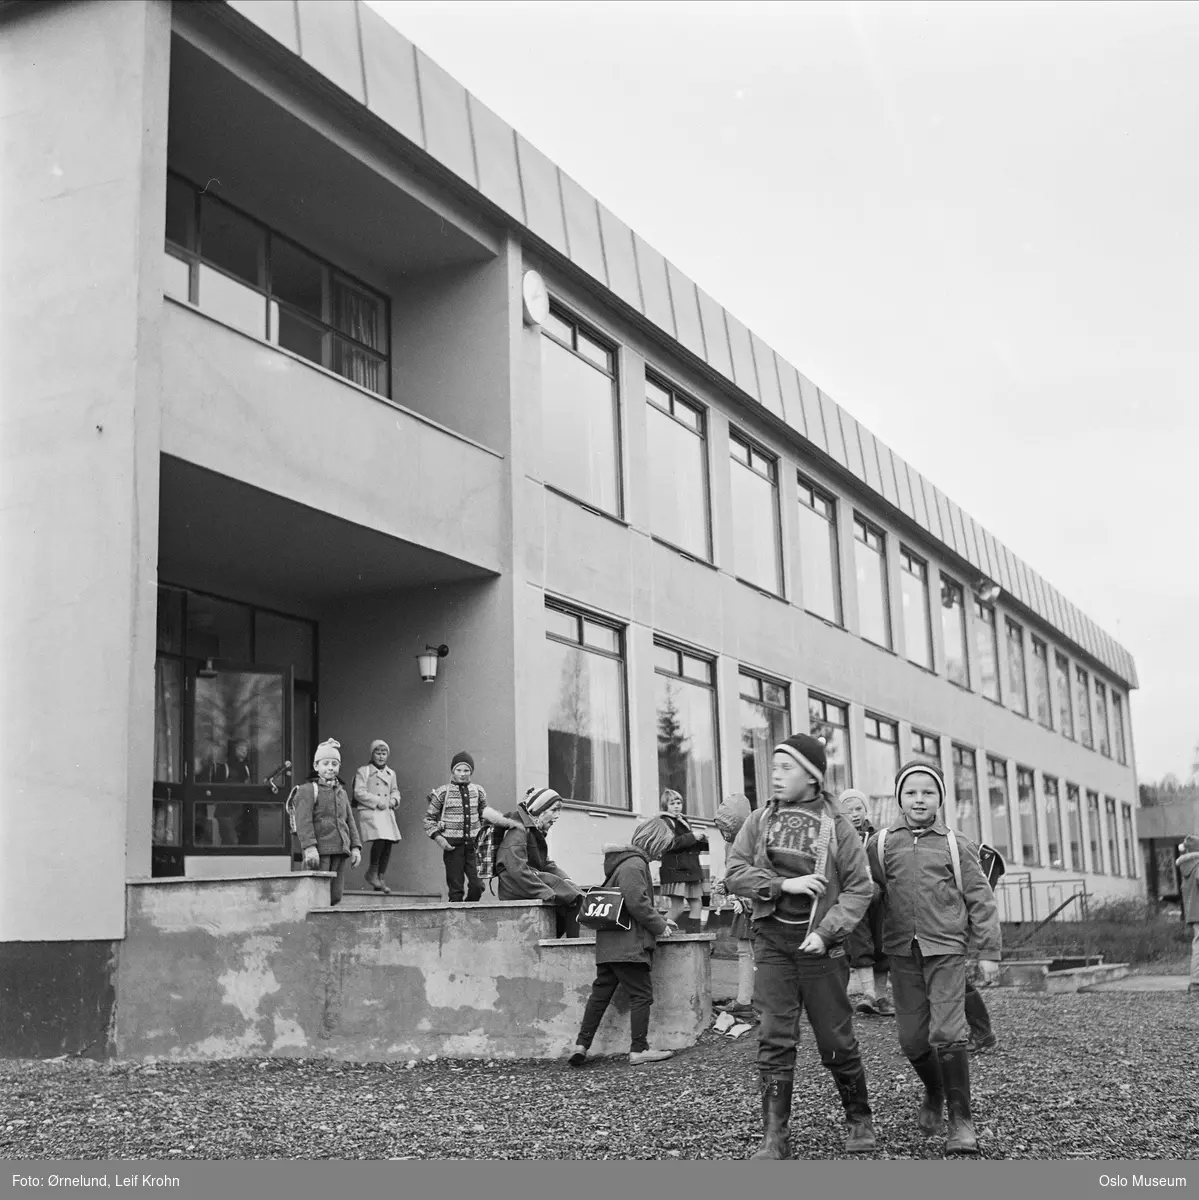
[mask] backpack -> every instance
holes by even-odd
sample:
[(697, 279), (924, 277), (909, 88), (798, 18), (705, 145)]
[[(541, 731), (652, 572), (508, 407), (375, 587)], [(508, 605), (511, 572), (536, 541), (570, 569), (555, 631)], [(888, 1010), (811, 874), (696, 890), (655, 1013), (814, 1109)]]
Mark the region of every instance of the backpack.
[(493, 886), (501, 873), (497, 863), (499, 849), (507, 830), (500, 829), (483, 820), (475, 841), (476, 870), (479, 881), (486, 886), (490, 882)]
[(726, 797), (721, 803), (714, 817), (714, 823), (724, 839), (731, 844), (750, 815), (751, 810), (748, 798), (742, 795)]

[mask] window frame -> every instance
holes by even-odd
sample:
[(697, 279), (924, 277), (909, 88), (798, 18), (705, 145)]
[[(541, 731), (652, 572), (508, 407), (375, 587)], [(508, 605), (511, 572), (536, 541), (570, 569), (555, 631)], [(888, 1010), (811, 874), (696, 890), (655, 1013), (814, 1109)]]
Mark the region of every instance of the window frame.
[[(1054, 730), (1053, 695), (1049, 663), (1049, 644), (1044, 640), (1030, 633), (1034, 664), (1034, 684), (1033, 707), (1037, 709), (1035, 714), (1029, 713), (1042, 728)], [(1037, 664), (1042, 664), (1044, 671), (1045, 703), (1047, 720), (1042, 720), (1040, 715), (1036, 683), (1036, 679), (1039, 669)]]
[(953, 678), (950, 672), (948, 650), (945, 651), (945, 676), (947, 681), (954, 686), (966, 691), (973, 691), (970, 664), (970, 640), (965, 599), (965, 587), (951, 576), (941, 572), (940, 577), (943, 648), (945, 644), (945, 613), (952, 610), (947, 608), (944, 602), (945, 589), (958, 593), (958, 621), (961, 637), (961, 651), (962, 671), (965, 677), (963, 682)]
[(1085, 788), (1088, 841), (1088, 851), (1091, 863), (1091, 873), (1102, 875), (1110, 875), (1109, 871), (1105, 869), (1103, 858), (1105, 848), (1104, 844), (1102, 818), (1099, 792)]
[(979, 656), (980, 647), (977, 632), (975, 638), (975, 652), (979, 659), (979, 685), (978, 694), (989, 701), (1002, 706), (1001, 668), (999, 661), (998, 628), (998, 613), (994, 605), (986, 602), (975, 595), (973, 599), (974, 617), (976, 628), (980, 625), (990, 633), (990, 650), (993, 666), (995, 693), (992, 697), (985, 689), (985, 675), (982, 669), (981, 656)]
[(1112, 758), (1112, 749), (1111, 728), (1106, 686), (1098, 677), (1093, 675), (1092, 680), (1094, 692), (1094, 707), (1095, 723), (1098, 727), (1095, 733), (1095, 747), (1102, 756)]
[[(1063, 801), (1060, 778), (1042, 771), (1042, 787), (1045, 800), (1045, 827), (1048, 856), (1047, 868), (1058, 870), (1069, 870), (1067, 833), (1063, 819)], [(1056, 816), (1056, 824), (1060, 862), (1055, 864), (1053, 860), (1052, 825), (1050, 803), (1051, 795), (1053, 799), (1053, 812)]]
[[(699, 439), (702, 473), (702, 496), (704, 531), (704, 551), (702, 555), (691, 549), (686, 548), (654, 531), (651, 524), (651, 536), (657, 541), (689, 557), (710, 565), (714, 563), (714, 544), (712, 515), (709, 422), (710, 412), (708, 407), (671, 382), (662, 374), (647, 364), (644, 374), (646, 389), (646, 404)], [(674, 410), (679, 404), (695, 413), (698, 427), (694, 428), (685, 421), (679, 419)], [(670, 409), (664, 408), (651, 397), (649, 390), (650, 384), (668, 393)]]
[[(760, 672), (739, 663), (738, 668), (738, 705), (743, 702), (758, 706), (771, 712), (782, 713), (785, 728), (792, 729), (791, 707), (791, 685), (787, 682)], [(782, 689), (784, 696), (783, 702), (779, 702), (766, 699), (765, 692), (768, 686)], [(747, 694), (745, 690), (746, 681), (752, 681), (756, 686), (756, 695)], [(739, 720), (739, 741), (743, 740), (744, 720)], [(751, 797), (751, 807), (760, 807), (770, 797), (765, 797), (755, 806)], [(741, 751), (744, 785), (744, 746), (742, 742)]]
[[(850, 710), (849, 703), (821, 693), (809, 691), (807, 702), (807, 727), (811, 735), (813, 719), (843, 731), (845, 747), (846, 788), (854, 786), (854, 778), (851, 733), (849, 720)], [(830, 709), (836, 710), (844, 720), (831, 720), (828, 715)], [(821, 706), (822, 714), (818, 716), (812, 712), (815, 705)]]
[[(707, 689), (711, 695), (711, 707), (713, 726), (713, 761), (714, 773), (713, 814), (708, 816), (692, 811), (693, 799), (684, 792), (684, 815), (693, 820), (711, 821), (722, 798), (720, 699), (718, 687), (718, 663), (716, 653), (701, 650), (665, 635), (654, 633), (652, 643), (655, 656), (653, 674), (676, 679), (681, 683)], [(685, 658), (704, 663), (709, 668), (709, 679), (705, 682), (685, 673)], [(678, 670), (673, 672), (660, 665), (657, 654), (658, 650), (668, 650), (678, 655)], [(657, 724), (657, 705), (655, 700), (655, 728)], [(657, 767), (658, 753), (655, 745), (655, 766)]]
[[(772, 492), (772, 522), (774, 542), (775, 589), (770, 589), (736, 572), (736, 548), (734, 544), (733, 565), (735, 578), (758, 591), (780, 599), (786, 599), (782, 537), (780, 472), (783, 458), (740, 429), (730, 424), (728, 432), (730, 462), (747, 470), (770, 483)], [(755, 455), (768, 461), (770, 468), (769, 474), (754, 466)], [(743, 447), (747, 453), (744, 462), (734, 451), (735, 446)]]
[(1003, 806), (1004, 819), (1007, 830), (1007, 839), (1005, 859), (1014, 861), (1015, 828), (1012, 818), (1010, 785), (1008, 780), (1007, 771), (1008, 764), (1007, 760), (987, 753), (988, 813), (991, 819), (991, 840), (995, 843), (995, 847), (1002, 855), (1005, 851), (1000, 846), (995, 835), (994, 824), (995, 805), (990, 793), (992, 781), (1002, 782), (1004, 799)]
[[(903, 619), (905, 639), (905, 657), (907, 661), (921, 669), (931, 673), (935, 672), (935, 660), (930, 587), (931, 567), (928, 561), (900, 542), (899, 555), (901, 618), (905, 610), (903, 588), (903, 581), (905, 574), (919, 581), (922, 589), (924, 601), (924, 633), (928, 659), (927, 665), (912, 658), (911, 648), (908, 644), (908, 623)], [(922, 574), (913, 570), (910, 564), (916, 564), (922, 569)]]
[(973, 779), (974, 798), (973, 821), (977, 834), (976, 841), (982, 842), (982, 802), (977, 761), (978, 750), (974, 747), (951, 741), (951, 766), (953, 778), (955, 826), (960, 827), (961, 800), (958, 784), (958, 766), (964, 764), (965, 757), (969, 756), (969, 766)]
[(1112, 876), (1121, 878), (1126, 876), (1120, 860), (1120, 831), (1118, 827), (1118, 806), (1115, 797), (1104, 794), (1104, 812), (1107, 830), (1107, 848), (1112, 868)]
[[(854, 559), (856, 582), (857, 545), (862, 544), (869, 550), (878, 554), (880, 565), (881, 598), (886, 640), (880, 644), (862, 632), (862, 590), (858, 588), (858, 632), (862, 640), (894, 654), (894, 631), (890, 604), (891, 598), (888, 571), (887, 533), (855, 508), (853, 515)], [(872, 546), (870, 540), (872, 536), (880, 541), (878, 548)], [(859, 537), (859, 528), (866, 537)]]
[(1127, 765), (1127, 747), (1123, 715), (1123, 700), (1120, 692), (1114, 687), (1110, 689), (1113, 718), (1112, 725), (1115, 759), (1121, 765)]
[[(1076, 719), (1085, 716), (1085, 729), (1079, 721), (1079, 743), (1087, 749), (1095, 750), (1094, 726), (1091, 699), (1091, 689), (1090, 674), (1081, 664), (1075, 663), (1073, 683), (1076, 691)], [(1077, 701), (1085, 700), (1085, 705), (1080, 705)], [(1082, 712), (1077, 711), (1082, 708)]]
[(1077, 741), (1077, 729), (1074, 717), (1074, 683), (1070, 660), (1059, 651), (1054, 651), (1054, 669), (1057, 675), (1058, 689), (1058, 720), (1060, 727), (1059, 732), (1070, 741)]
[[(1029, 702), (1026, 659), (1024, 651), (1024, 626), (1009, 615), (1004, 613), (1005, 629), (1005, 658), (1009, 697), (1011, 710), (1024, 717), (1029, 717)], [(1015, 687), (1016, 681), (1014, 677), (1016, 664), (1013, 660), (1013, 655), (1017, 648), (1019, 653), (1019, 687)]]
[[(804, 611), (839, 628), (845, 628), (844, 599), (838, 518), (838, 500), (836, 496), (821, 487), (797, 470), (797, 503), (828, 523), (831, 555), (832, 583), (835, 617), (830, 618), (809, 607), (807, 601), (807, 589), (802, 587), (804, 548), (801, 523), (799, 532), (800, 576)], [(830, 510), (827, 514), (821, 512), (817, 505), (817, 500)], [(805, 493), (811, 497), (810, 501), (805, 498)]]

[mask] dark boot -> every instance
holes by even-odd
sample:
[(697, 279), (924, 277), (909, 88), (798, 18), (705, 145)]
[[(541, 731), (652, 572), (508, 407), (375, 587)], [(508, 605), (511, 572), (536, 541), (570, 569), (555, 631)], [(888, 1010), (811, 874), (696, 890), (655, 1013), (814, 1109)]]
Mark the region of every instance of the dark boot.
[(974, 1154), (978, 1152), (977, 1138), (972, 1123), (968, 1051), (964, 1048), (939, 1051), (938, 1058), (945, 1089), (949, 1115), (947, 1140), (945, 1150), (946, 1154)]
[(965, 1013), (970, 1032), (970, 1047), (984, 1051), (994, 1048), (998, 1041), (992, 1029), (989, 1013), (981, 994), (974, 986), (968, 984), (965, 995)]
[(845, 1152), (852, 1154), (873, 1152), (876, 1148), (876, 1143), (864, 1069), (859, 1064), (852, 1068), (846, 1067), (831, 1069), (844, 1109), (848, 1128), (845, 1141)]
[(913, 1068), (925, 1086), (925, 1094), (918, 1115), (918, 1125), (922, 1133), (928, 1137), (943, 1132), (943, 1124), (945, 1093), (941, 1070), (936, 1052), (930, 1049), (921, 1057), (909, 1060)]
[(762, 1073), (760, 1085), (762, 1095), (763, 1139), (758, 1151), (750, 1157), (755, 1160), (790, 1159), (789, 1126), (792, 1099), (793, 1081), (792, 1073)]

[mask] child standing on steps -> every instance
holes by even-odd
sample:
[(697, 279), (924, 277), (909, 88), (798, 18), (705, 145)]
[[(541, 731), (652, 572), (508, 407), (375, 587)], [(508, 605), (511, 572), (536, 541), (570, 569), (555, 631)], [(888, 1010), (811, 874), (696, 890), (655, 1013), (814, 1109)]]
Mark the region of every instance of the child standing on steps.
[(342, 897), (346, 860), (354, 867), (360, 862), (362, 843), (347, 794), (338, 777), (341, 763), (340, 743), (330, 738), (318, 746), (314, 755), (314, 767), (318, 777), (315, 782), (298, 785), (295, 796), (296, 830), (307, 870), (333, 871), (330, 905), (338, 905)]
[(881, 890), (883, 910), (883, 948), (890, 961), (900, 1046), (926, 1089), (917, 1122), (926, 1136), (942, 1132), (945, 1103), (949, 1112), (947, 1154), (977, 1153), (978, 1147), (972, 1121), (968, 1050), (969, 1032), (965, 1010), (966, 953), (973, 945), (978, 950), (982, 974), (989, 982), (999, 975), (1000, 927), (994, 896), (981, 868), (975, 843), (946, 829), (942, 817), (947, 792), (941, 770), (922, 761), (906, 764), (897, 775), (894, 792), (902, 814), (894, 825), (872, 838), (867, 851), (872, 875)]

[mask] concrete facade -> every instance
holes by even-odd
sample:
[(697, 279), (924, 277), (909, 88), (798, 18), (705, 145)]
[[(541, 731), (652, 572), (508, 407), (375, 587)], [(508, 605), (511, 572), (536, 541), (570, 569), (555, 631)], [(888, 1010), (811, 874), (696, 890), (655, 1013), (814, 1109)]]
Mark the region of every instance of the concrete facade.
[[(975, 753), (982, 838), (995, 841), (986, 787), (988, 758), (1004, 763), (1010, 825), (1018, 832), (1017, 770), (1033, 771), (1038, 834), (1027, 859), (1016, 836), (1008, 867), (1046, 910), (1080, 884), (1096, 899), (1141, 893), (1135, 841), (1107, 828), (1107, 798), (1134, 815), (1137, 796), (1129, 692), (1138, 685), (1132, 656), (796, 369), (362, 4), (248, 0), (218, 6), (118, 0), (6, 7), (0, 14), (0, 79), (7, 157), (0, 227), (5, 561), (23, 564), (3, 577), (3, 727), (7, 730), (0, 821), (8, 865), (0, 879), (0, 948), (24, 962), (38, 945), (47, 989), (63, 994), (60, 1032), (23, 1017), (5, 1045), (58, 1045), (100, 1018), (80, 1016), (80, 995), (115, 988), (115, 1043), (152, 1053), (154, 1021), (121, 1008), (139, 970), (120, 947), (148, 925), (143, 882), (161, 867), (152, 836), (155, 797), (182, 802), (187, 840), (198, 786), (190, 753), (180, 779), (156, 779), (156, 588), (166, 587), (311, 623), (315, 666), (294, 700), (311, 706), (311, 737), (339, 737), (347, 772), (364, 761), (375, 736), (389, 740), (403, 798), (391, 883), (407, 893), (437, 893), (444, 885), (441, 857), (422, 833), (424, 794), (445, 780), (451, 754), (469, 747), (492, 803), (503, 810), (549, 777), (547, 598), (619, 631), (627, 808), (571, 803), (550, 837), (553, 856), (581, 882), (599, 882), (603, 842), (624, 842), (659, 792), (654, 639), (666, 638), (712, 664), (718, 793), (742, 791), (740, 670), (786, 686), (791, 729), (807, 729), (810, 694), (845, 704), (853, 782), (867, 779), (867, 720), (893, 721), (903, 760), (917, 731), (934, 735), (950, 782), (955, 745)], [(387, 358), (376, 388), (291, 349), (216, 308), (194, 282), (206, 261), (198, 249), (182, 295), (164, 248), (169, 172), (261, 228), (386, 301)], [(604, 513), (553, 486), (553, 448), (543, 419), (542, 330), (522, 321), (521, 283), (530, 269), (543, 276), (556, 306), (613, 347), (619, 505)], [(711, 558), (682, 553), (654, 535), (647, 370), (701, 409)], [(776, 460), (780, 583), (776, 595), (739, 580), (731, 437), (747, 437)], [(813, 615), (804, 594), (798, 474), (835, 499), (841, 624)], [(1122, 700), (1124, 753), (1101, 754), (1061, 730), (1055, 653)], [(885, 535), (891, 647), (861, 637), (852, 528), (856, 512)], [(1017, 711), (1006, 668), (1004, 618), (1019, 622), (1030, 692), (1033, 637), (1049, 646), (1051, 725)], [(900, 547), (928, 562), (932, 669), (908, 661), (902, 606)], [(287, 874), (288, 849), (229, 855), (185, 841), (174, 866), (188, 877)], [(1079, 862), (1052, 867), (1045, 782), (1078, 786), (1084, 810)], [(949, 683), (937, 600), (943, 575), (964, 588), (971, 689)], [(973, 593), (997, 584), (999, 701), (980, 694)], [(297, 1009), (276, 1034), (266, 999), (227, 1043), (254, 1052), (283, 1052)], [(414, 655), (444, 642), (451, 647), (434, 685), (418, 681)], [(253, 934), (299, 956), (300, 934), (272, 932), (274, 918)], [(187, 692), (206, 656), (177, 652)], [(1092, 839), (1085, 797), (1098, 795), (1101, 827)], [(219, 885), (259, 906), (259, 884)], [(207, 1017), (197, 1016), (187, 1046), (202, 1045)], [(392, 1045), (377, 1031), (344, 1045)], [(176, 953), (199, 964), (191, 933)]]

